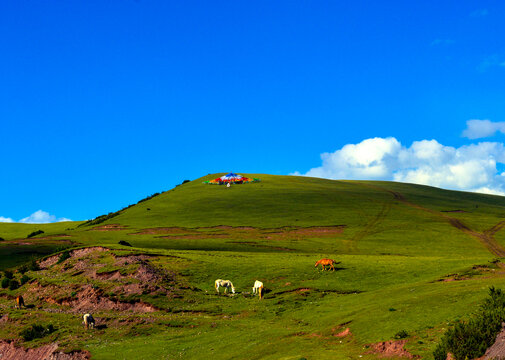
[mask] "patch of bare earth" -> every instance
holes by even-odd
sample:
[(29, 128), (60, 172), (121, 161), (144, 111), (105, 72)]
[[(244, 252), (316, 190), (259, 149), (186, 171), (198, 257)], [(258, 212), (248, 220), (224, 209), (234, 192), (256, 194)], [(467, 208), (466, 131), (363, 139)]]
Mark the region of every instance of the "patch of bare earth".
[(185, 234), (197, 232), (194, 230), (178, 227), (161, 227), (159, 228), (149, 228), (133, 233), (127, 234), (130, 235), (147, 235), (168, 234)]
[(342, 337), (351, 336), (352, 334), (350, 330), (350, 328), (345, 328), (344, 330), (337, 333), (332, 336), (338, 337)]
[(368, 353), (376, 353), (383, 357), (401, 357), (414, 358), (414, 356), (404, 349), (404, 344), (405, 346), (407, 340), (398, 340), (394, 341), (385, 341), (370, 345), (371, 349)]
[(173, 239), (198, 239), (221, 238), (237, 237), (254, 238), (263, 238), (275, 240), (296, 239), (307, 237), (329, 237), (334, 236), (343, 232), (346, 226), (344, 225), (339, 225), (323, 227), (295, 228), (286, 228), (262, 229), (246, 226), (241, 226), (235, 227), (222, 225), (213, 227), (192, 229), (175, 227), (167, 228), (150, 228), (141, 230), (141, 231), (129, 234), (130, 235), (151, 234), (149, 235), (163, 234), (162, 238)]
[(89, 230), (96, 231), (115, 231), (124, 230), (128, 228), (119, 224), (107, 224), (109, 225), (96, 226)]
[(67, 238), (71, 238), (71, 235), (63, 234), (54, 234), (56, 235), (52, 235), (40, 237), (35, 238), (38, 240), (45, 240), (58, 239)]
[[(177, 290), (171, 285), (175, 283), (176, 273), (167, 269), (158, 267), (150, 262), (153, 256), (138, 254), (118, 256), (112, 253), (107, 254), (113, 259), (115, 268), (108, 271), (100, 271), (106, 264), (96, 262), (103, 257), (99, 253), (110, 250), (103, 247), (92, 247), (70, 251), (70, 259), (65, 260), (62, 269), (56, 268), (57, 273), (50, 273), (55, 270), (47, 269), (59, 260), (60, 254), (46, 259), (40, 263), (41, 267), (46, 270), (51, 278), (57, 277), (60, 272), (74, 276), (79, 275), (85, 278), (63, 287), (51, 284), (45, 284), (34, 280), (29, 286), (25, 298), (31, 301), (41, 300), (54, 305), (69, 307), (71, 309), (45, 309), (49, 311), (69, 311), (73, 313), (92, 312), (104, 310), (144, 312), (155, 312), (156, 308), (140, 301), (119, 301), (118, 297), (123, 296), (149, 294), (171, 297), (179, 296)], [(100, 287), (90, 285), (90, 279), (103, 281)]]
[[(69, 255), (70, 255), (71, 258), (79, 257), (83, 257), (93, 252), (97, 252), (108, 251), (110, 250), (107, 248), (102, 247), (98, 246), (99, 247), (89, 247), (70, 251)], [(58, 255), (51, 256), (39, 262), (39, 265), (41, 269), (46, 269), (56, 264), (60, 258), (60, 257), (59, 253)]]
[(35, 348), (30, 348), (26, 349), (15, 345), (14, 342), (0, 341), (0, 359), (5, 360), (78, 360), (90, 359), (90, 355), (88, 352), (80, 351), (69, 353), (64, 353), (58, 350), (58, 345), (54, 343)]
[(247, 245), (260, 248), (265, 248), (274, 250), (285, 251), (295, 251), (294, 249), (283, 247), (272, 246), (268, 245), (258, 244), (257, 242), (249, 241), (230, 241), (227, 243), (239, 244), (243, 245)]
[[(105, 310), (142, 312), (153, 312), (157, 310), (151, 305), (140, 302), (129, 303), (125, 302), (116, 301), (104, 296), (100, 290), (94, 288), (90, 285), (85, 285), (82, 290), (77, 293), (75, 297), (70, 299), (54, 300), (53, 301), (58, 304), (70, 307), (72, 312), (76, 313), (93, 312)], [(51, 302), (51, 298), (48, 298), (49, 302)]]

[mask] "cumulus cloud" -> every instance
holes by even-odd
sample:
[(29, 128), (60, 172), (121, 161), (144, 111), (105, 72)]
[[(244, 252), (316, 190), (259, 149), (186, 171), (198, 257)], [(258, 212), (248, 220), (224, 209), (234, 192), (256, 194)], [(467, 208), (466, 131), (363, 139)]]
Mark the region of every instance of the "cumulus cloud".
[(474, 139), (488, 137), (493, 136), (496, 132), (500, 132), (505, 134), (505, 122), (493, 122), (489, 120), (481, 120), (476, 119), (472, 120), (467, 120), (467, 128), (463, 131), (462, 136), (466, 137), (470, 139)]
[(334, 179), (353, 179), (390, 180), (428, 185), (450, 189), (470, 191), (492, 194), (505, 195), (505, 174), (498, 174), (497, 163), (505, 164), (505, 146), (500, 143), (486, 142), (462, 146), (458, 148), (443, 145), (435, 140), (414, 141), (410, 147), (403, 146), (395, 137), (366, 139), (357, 144), (348, 144), (332, 153), (325, 153), (321, 155), (322, 165), (311, 169), (304, 174), (297, 172), (292, 174)]
[(10, 223), (15, 221), (11, 218), (0, 216), (0, 222), (6, 222)]
[(49, 213), (42, 210), (38, 210), (29, 216), (18, 221), (21, 223), (51, 223), (56, 222), (71, 221), (70, 219), (64, 218), (57, 218), (56, 216), (49, 214)]

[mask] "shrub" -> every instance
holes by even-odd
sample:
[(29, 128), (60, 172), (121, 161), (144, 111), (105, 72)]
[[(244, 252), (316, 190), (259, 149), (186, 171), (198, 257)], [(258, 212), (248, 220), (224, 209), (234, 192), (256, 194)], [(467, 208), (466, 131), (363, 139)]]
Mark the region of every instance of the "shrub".
[(405, 330), (401, 330), (395, 334), (394, 338), (397, 339), (403, 339), (408, 337), (409, 335), (407, 331)]
[(117, 243), (124, 246), (127, 246), (132, 247), (132, 245), (126, 241), (122, 240), (121, 240)]
[(10, 279), (4, 278), (3, 278), (1, 283), (1, 287), (4, 289), (8, 287), (10, 282)]
[(39, 229), (39, 230), (33, 232), (28, 235), (27, 238), (30, 238), (44, 233), (44, 231)]
[(5, 270), (4, 273), (4, 277), (8, 279), (12, 279), (13, 277), (13, 273), (11, 271), (7, 270)]
[(22, 264), (24, 265), (19, 266), (17, 270), (20, 274), (25, 274), (28, 270), (28, 265), (26, 264)]
[(5, 241), (5, 239), (1, 237), (0, 236), (0, 241)]
[(23, 275), (20, 280), (20, 284), (23, 285), (29, 281), (30, 279), (30, 277), (26, 275)]
[(52, 324), (50, 324), (46, 326), (36, 324), (32, 325), (32, 326), (21, 331), (19, 334), (25, 341), (30, 341), (37, 338), (41, 338), (55, 331), (55, 329)]
[(40, 267), (38, 263), (35, 259), (32, 259), (29, 264), (28, 267), (30, 271), (36, 271), (40, 270)]
[(19, 282), (16, 280), (13, 279), (9, 281), (9, 290), (15, 290), (19, 288)]
[(70, 254), (69, 251), (65, 251), (61, 253), (59, 258), (56, 264), (59, 264), (63, 262), (67, 259), (70, 258)]
[(502, 322), (505, 321), (505, 294), (502, 290), (491, 287), (489, 290), (489, 295), (474, 316), (466, 322), (459, 322), (452, 328), (447, 330), (433, 353), (435, 360), (445, 360), (448, 352), (454, 355), (455, 360), (463, 360), (467, 358), (477, 358), (483, 355), (488, 347), (492, 345), (495, 340), (496, 336), (500, 331), (502, 327)]

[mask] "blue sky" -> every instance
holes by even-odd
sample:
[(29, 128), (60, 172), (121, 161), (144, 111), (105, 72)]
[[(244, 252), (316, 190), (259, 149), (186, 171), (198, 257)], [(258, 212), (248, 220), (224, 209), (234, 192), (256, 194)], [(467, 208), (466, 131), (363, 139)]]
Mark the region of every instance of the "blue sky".
[[(333, 178), (368, 178), (416, 182), (463, 190), (503, 193), (505, 94), (505, 3), (500, 1), (345, 1), (265, 1), (243, 2), (173, 1), (19, 1), (0, 2), (0, 116), (2, 139), (0, 143), (0, 220), (30, 221), (30, 213), (39, 219), (86, 219), (121, 208), (155, 192), (168, 189), (183, 181), (216, 172), (303, 174)], [(459, 181), (466, 176), (480, 181)]]

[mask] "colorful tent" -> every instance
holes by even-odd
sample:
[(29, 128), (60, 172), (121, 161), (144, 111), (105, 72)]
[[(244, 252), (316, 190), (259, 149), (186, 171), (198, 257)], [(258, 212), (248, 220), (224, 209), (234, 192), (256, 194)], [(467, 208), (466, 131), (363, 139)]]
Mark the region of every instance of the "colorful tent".
[(230, 183), (233, 184), (239, 184), (255, 182), (259, 182), (260, 180), (261, 179), (254, 178), (250, 178), (244, 177), (238, 174), (233, 173), (229, 173), (229, 174), (222, 176), (219, 178), (212, 180), (203, 182), (206, 184), (216, 184), (221, 185)]

